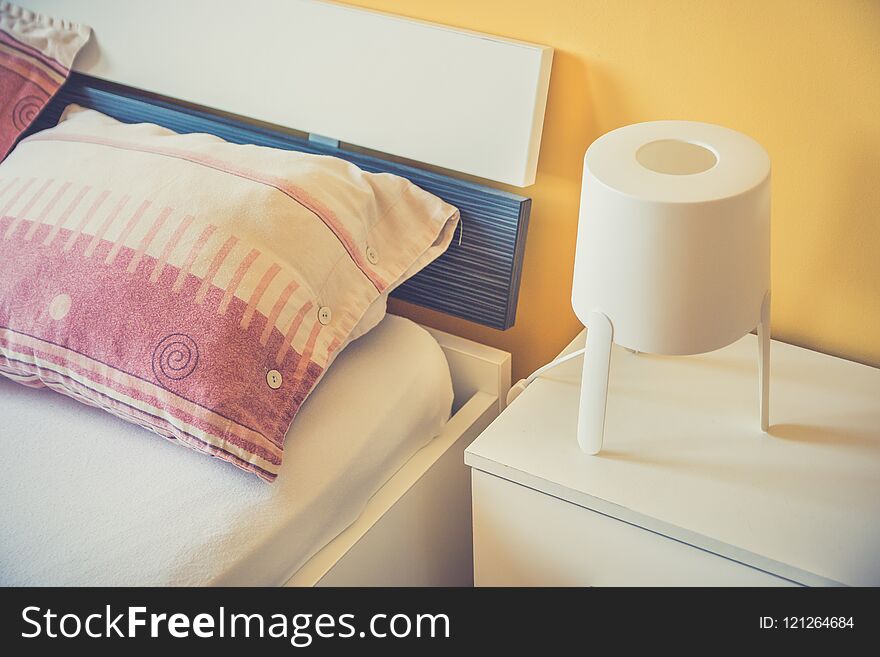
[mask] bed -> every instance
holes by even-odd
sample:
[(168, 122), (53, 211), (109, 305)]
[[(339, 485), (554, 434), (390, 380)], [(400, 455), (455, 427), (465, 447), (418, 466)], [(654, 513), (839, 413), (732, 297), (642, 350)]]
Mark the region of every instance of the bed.
[[(29, 389), (0, 379), (0, 459), (22, 464), (3, 478), (0, 514), (0, 583), (18, 585), (469, 585), (472, 581), (469, 479), (462, 451), (501, 411), (510, 385), (510, 354), (389, 315), (377, 327), (345, 348), (305, 404), (286, 437), (287, 452), (280, 478), (272, 485), (145, 435), (142, 429), (48, 391)], [(133, 63), (142, 45), (124, 27), (130, 20), (103, 2), (58, 3), (34, 1), (33, 9), (62, 13), (91, 24), (99, 36), (74, 67), (76, 71), (29, 132), (52, 126), (71, 101), (130, 123), (150, 121), (180, 132), (207, 132), (236, 143), (255, 144), (343, 158), (369, 171), (399, 174), (461, 209), (462, 227), (458, 239), (445, 254), (393, 293), (400, 298), (501, 330), (514, 323), (530, 200), (517, 194), (442, 174), (422, 162), (520, 186), (534, 180), (551, 50), (320, 3), (297, 3), (273, 9), (314, 21), (313, 38), (345, 27), (355, 42), (384, 33), (395, 43), (425, 42), (407, 52), (408, 66), (449, 78), (447, 58), (474, 57), (473, 71), (452, 74), (462, 89), (472, 89), (487, 70), (518, 74), (525, 88), (487, 94), (482, 106), (463, 118), (435, 108), (424, 121), (441, 121), (436, 130), (497, 131), (499, 109), (524, 119), (485, 137), (493, 144), (506, 134), (515, 137), (513, 151), (491, 155), (481, 145), (452, 154), (418, 126), (401, 147), (390, 116), (364, 133), (355, 113), (325, 117), (322, 131), (411, 161), (347, 147), (315, 132), (305, 135), (289, 128), (310, 127), (309, 108), (288, 109), (280, 126), (277, 102), (242, 101), (232, 85), (218, 98), (215, 90), (182, 100), (173, 72), (173, 50), (146, 74)], [(139, 33), (147, 34), (158, 13), (141, 8)], [(350, 85), (354, 77), (327, 64), (325, 72)], [(189, 6), (178, 18), (197, 21), (198, 8)], [(52, 457), (30, 447), (36, 442), (51, 449)], [(205, 78), (225, 72), (219, 66), (203, 71)], [(425, 106), (402, 109), (425, 113)], [(92, 458), (96, 450), (112, 458)]]
[[(286, 438), (290, 448), (277, 484), (269, 487), (247, 473), (158, 439), (146, 439), (141, 428), (51, 392), (0, 381), (5, 416), (4, 435), (29, 435), (29, 441), (0, 440), (0, 461), (23, 464), (4, 477), (0, 543), (0, 583), (54, 585), (277, 584), (286, 582), (313, 554), (355, 521), (370, 497), (419, 450), (441, 433), (451, 413), (453, 396), (450, 372), (440, 346), (429, 333), (409, 320), (388, 315), (378, 327), (346, 349), (302, 410)], [(340, 397), (351, 401), (335, 412)], [(28, 506), (7, 502), (28, 499)], [(181, 507), (194, 513), (180, 514)]]
[[(269, 487), (246, 473), (146, 434), (141, 428), (46, 389), (34, 389), (0, 378), (0, 400), (6, 420), (0, 428), (0, 460), (25, 464), (4, 477), (0, 521), (0, 583), (8, 585), (468, 585), (471, 581), (469, 478), (463, 464), (463, 449), (496, 417), (510, 381), (510, 354), (423, 327), (391, 314), (375, 329), (347, 349), (306, 403), (287, 438), (291, 450), (278, 483)], [(340, 395), (350, 400), (341, 414), (333, 409)], [(433, 510), (440, 504), (447, 512), (438, 519)], [(29, 436), (28, 442), (10, 440), (15, 436)], [(263, 516), (253, 515), (254, 508), (270, 512)]]

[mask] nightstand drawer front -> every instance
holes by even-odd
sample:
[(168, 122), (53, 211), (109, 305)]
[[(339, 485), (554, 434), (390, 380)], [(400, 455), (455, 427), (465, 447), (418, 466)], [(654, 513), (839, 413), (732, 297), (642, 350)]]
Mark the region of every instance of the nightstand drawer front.
[(791, 582), (699, 549), (492, 475), (472, 469), (475, 584), (479, 586), (793, 586)]

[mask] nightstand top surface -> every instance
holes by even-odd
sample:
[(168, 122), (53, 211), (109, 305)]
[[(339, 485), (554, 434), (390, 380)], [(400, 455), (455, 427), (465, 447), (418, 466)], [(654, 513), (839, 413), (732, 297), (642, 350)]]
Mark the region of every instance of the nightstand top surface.
[[(528, 387), (466, 451), (465, 461), (473, 467), (802, 584), (833, 584), (880, 585), (880, 370), (774, 341), (771, 350), (770, 432), (764, 435), (758, 425), (757, 338), (752, 334), (723, 349), (699, 356), (671, 357), (631, 353), (615, 345), (613, 352), (603, 452), (593, 457), (580, 451), (575, 438), (582, 362), (579, 357), (554, 369)], [(582, 332), (565, 351), (584, 346)]]

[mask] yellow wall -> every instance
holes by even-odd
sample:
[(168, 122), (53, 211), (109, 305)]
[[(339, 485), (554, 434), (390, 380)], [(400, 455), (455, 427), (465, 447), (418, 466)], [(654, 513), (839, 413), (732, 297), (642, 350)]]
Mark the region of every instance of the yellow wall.
[(772, 330), (779, 339), (880, 366), (880, 0), (353, 0), (352, 4), (549, 45), (556, 48), (537, 182), (524, 192), (534, 198), (517, 322), (513, 329), (500, 333), (397, 302), (394, 309), (426, 323), (513, 351), (515, 376), (523, 376), (556, 353), (580, 328), (570, 309), (570, 291), (582, 158), (586, 147), (602, 133), (629, 123), (658, 119), (694, 119), (725, 125), (753, 136), (769, 150), (773, 164), (772, 271)]

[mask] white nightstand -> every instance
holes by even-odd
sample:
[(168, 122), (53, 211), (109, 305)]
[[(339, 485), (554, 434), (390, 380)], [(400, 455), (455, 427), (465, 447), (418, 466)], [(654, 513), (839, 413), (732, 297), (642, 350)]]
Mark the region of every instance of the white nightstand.
[[(772, 347), (770, 434), (760, 433), (757, 414), (756, 337), (751, 334), (727, 348), (700, 356), (662, 357), (614, 349), (604, 448), (597, 457), (582, 453), (575, 442), (581, 360), (575, 358), (536, 381), (466, 450), (465, 461), (472, 468), (475, 580), (476, 585), (880, 585), (880, 370), (774, 341)], [(565, 351), (583, 346), (583, 332)]]

